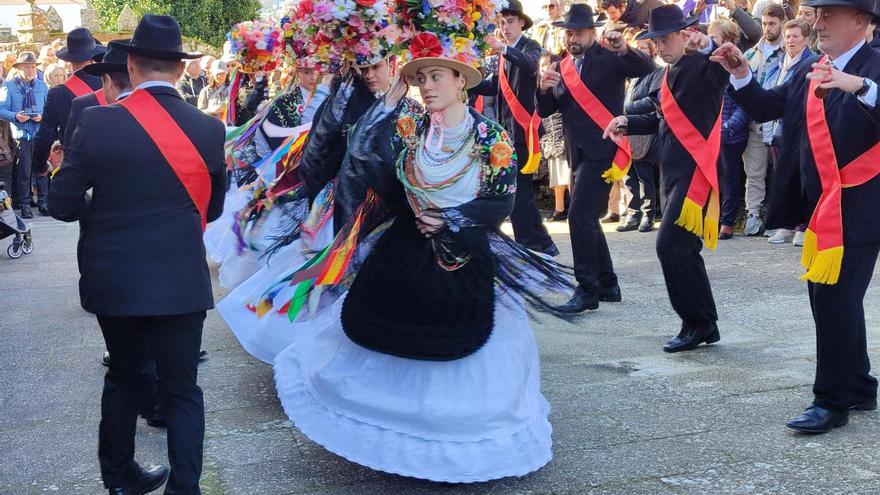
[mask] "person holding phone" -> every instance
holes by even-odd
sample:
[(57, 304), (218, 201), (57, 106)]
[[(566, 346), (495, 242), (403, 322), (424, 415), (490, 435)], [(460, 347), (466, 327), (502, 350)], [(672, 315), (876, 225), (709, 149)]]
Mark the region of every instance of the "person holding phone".
[[(49, 88), (44, 82), (37, 79), (37, 60), (33, 52), (21, 52), (13, 65), (19, 75), (4, 82), (0, 92), (0, 118), (11, 123), (13, 135), (17, 145), (17, 170), (13, 184), (15, 206), (20, 209), (21, 217), (25, 219), (33, 218), (31, 207), (31, 193), (34, 147), (34, 139), (42, 118), (42, 114)], [(37, 178), (38, 198), (38, 206), (41, 214), (48, 215), (48, 178), (44, 175)]]

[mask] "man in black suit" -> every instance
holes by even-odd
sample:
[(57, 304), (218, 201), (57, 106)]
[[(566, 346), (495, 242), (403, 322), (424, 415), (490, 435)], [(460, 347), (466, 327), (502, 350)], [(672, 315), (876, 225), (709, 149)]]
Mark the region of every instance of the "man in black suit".
[[(168, 478), (165, 494), (199, 494), (204, 434), (204, 407), (202, 393), (196, 382), (199, 347), (206, 310), (213, 308), (211, 281), (202, 239), (204, 225), (222, 214), (226, 177), (223, 150), (225, 131), (222, 123), (184, 102), (173, 86), (184, 72), (184, 60), (201, 56), (183, 52), (179, 24), (168, 16), (144, 15), (131, 42), (113, 42), (112, 47), (128, 53), (128, 70), (135, 92), (116, 104), (85, 109), (50, 190), (52, 215), (62, 221), (81, 221), (78, 257), (81, 276), (80, 291), (83, 308), (96, 315), (112, 358), (105, 379), (99, 440), (99, 456), (104, 484), (114, 495), (143, 494), (157, 489)], [(170, 476), (166, 467), (144, 472), (134, 461), (135, 428), (145, 369), (150, 358), (155, 360), (164, 415), (167, 423)]]
[[(514, 206), (510, 217), (516, 241), (529, 249), (554, 256), (559, 252), (542, 221), (533, 197), (533, 175), (540, 160), (540, 144), (538, 140), (538, 128), (540, 120), (536, 113), (535, 97), (542, 46), (522, 33), (533, 25), (532, 20), (524, 13), (520, 0), (510, 0), (508, 6), (501, 11), (502, 18), (501, 27), (506, 43), (490, 35), (486, 41), (500, 54), (499, 69), (491, 76), (469, 92), (473, 94), (495, 97), (499, 121), (512, 137), (520, 166), (517, 181), (517, 190)], [(510, 92), (505, 92), (505, 85), (509, 85)]]
[[(620, 148), (614, 143), (603, 139), (603, 131), (608, 122), (595, 119), (603, 112), (610, 118), (623, 112), (626, 78), (644, 76), (654, 69), (650, 58), (638, 51), (628, 49), (619, 32), (605, 31), (605, 46), (601, 46), (595, 29), (603, 24), (595, 22), (592, 8), (584, 3), (570, 6), (565, 20), (553, 24), (565, 29), (565, 43), (569, 56), (542, 75), (537, 100), (539, 113), (543, 118), (559, 111), (563, 118), (568, 159), (572, 172), (571, 200), (568, 217), (578, 288), (566, 307), (571, 313), (597, 309), (600, 302), (620, 302), (621, 294), (604, 233), (598, 220), (606, 204), (611, 186), (610, 180), (621, 180), (629, 163), (612, 164)], [(619, 174), (615, 177), (607, 174), (616, 168)]]
[(864, 300), (880, 250), (880, 229), (874, 212), (880, 199), (880, 180), (877, 175), (880, 158), (880, 102), (877, 97), (880, 78), (880, 54), (865, 43), (864, 34), (869, 25), (877, 19), (871, 0), (811, 0), (804, 4), (818, 9), (815, 27), (819, 48), (825, 55), (816, 65), (799, 67), (788, 82), (770, 90), (762, 89), (753, 78), (746, 65), (735, 66), (729, 60), (742, 61), (742, 53), (732, 45), (723, 45), (714, 55), (730, 71), (734, 97), (755, 120), (765, 122), (781, 118), (786, 122), (804, 124), (783, 126), (783, 146), (798, 146), (802, 181), (813, 216), (808, 227), (802, 259), (817, 336), (817, 371), (813, 390), (815, 399), (803, 414), (787, 423), (790, 428), (806, 433), (824, 433), (848, 422), (849, 410), (875, 410), (877, 398), (877, 381), (870, 373), (870, 363), (867, 351)]
[(34, 163), (45, 168), (53, 142), (59, 139), (64, 146), (65, 128), (69, 116), (72, 99), (99, 90), (103, 86), (100, 78), (86, 73), (83, 69), (94, 62), (94, 58), (102, 56), (106, 48), (98, 44), (87, 28), (78, 28), (70, 32), (67, 37), (67, 45), (56, 53), (57, 57), (71, 64), (74, 72), (70, 78), (64, 83), (49, 90), (41, 124), (35, 138)]
[[(604, 133), (618, 142), (623, 134), (646, 135), (658, 133), (661, 168), (666, 199), (662, 222), (658, 232), (656, 248), (672, 306), (682, 321), (681, 332), (663, 346), (666, 352), (690, 351), (703, 343), (710, 344), (721, 340), (717, 324), (717, 311), (701, 252), (704, 238), (708, 247), (714, 249), (718, 233), (718, 214), (717, 163), (720, 151), (720, 119), (723, 91), (727, 83), (727, 73), (720, 65), (708, 60), (713, 46), (709, 36), (690, 28), (699, 20), (695, 17), (685, 19), (680, 8), (675, 5), (659, 6), (651, 12), (648, 30), (635, 39), (654, 39), (660, 57), (670, 65), (664, 74), (656, 78), (651, 94), (657, 102), (658, 113), (614, 117)], [(688, 129), (696, 129), (698, 133), (690, 134)], [(718, 148), (709, 155), (705, 151)]]

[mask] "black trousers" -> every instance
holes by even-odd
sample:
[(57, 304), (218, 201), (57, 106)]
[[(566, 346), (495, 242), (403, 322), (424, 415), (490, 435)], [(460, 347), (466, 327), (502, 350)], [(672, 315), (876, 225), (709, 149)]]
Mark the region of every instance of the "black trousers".
[[(531, 249), (541, 251), (549, 249), (554, 243), (543, 221), (535, 203), (533, 191), (533, 174), (523, 174), (518, 171), (517, 180), (517, 188), (514, 205), (510, 218), (516, 242)], [(528, 152), (526, 146), (516, 145), (516, 150), (519, 161), (518, 166), (521, 170), (528, 158)]]
[(743, 157), (748, 141), (736, 144), (725, 144), (722, 148), (722, 158), (719, 162), (720, 171), (719, 176), (720, 198), (720, 226), (734, 226), (740, 209), (744, 203), (745, 183), (745, 175)]
[(831, 410), (842, 411), (857, 403), (876, 400), (878, 383), (870, 374), (870, 361), (867, 351), (864, 306), (864, 297), (871, 281), (880, 248), (880, 244), (856, 246), (846, 245), (838, 284), (830, 285), (809, 283), (808, 288), (817, 337), (817, 367), (814, 387), (815, 401), (818, 406)]
[(592, 294), (601, 287), (615, 287), (618, 283), (604, 233), (599, 222), (600, 217), (607, 207), (611, 184), (605, 182), (600, 174), (609, 167), (609, 162), (596, 162), (583, 161), (572, 164), (571, 197), (568, 220), (571, 238), (576, 280), (580, 286)]
[(628, 211), (628, 216), (635, 218), (646, 218), (653, 220), (655, 216), (655, 206), (656, 202), (655, 193), (654, 170), (655, 162), (640, 160), (632, 163), (625, 182), (625, 185), (630, 194), (630, 200), (627, 205)]
[(701, 239), (676, 224), (688, 187), (687, 183), (673, 185), (668, 192), (668, 200), (664, 209), (663, 219), (657, 235), (656, 247), (671, 304), (685, 325), (695, 328), (703, 328), (717, 321), (717, 310), (703, 259), (700, 253), (703, 246)]
[(109, 370), (106, 374), (102, 399), (102, 415), (99, 433), (99, 456), (103, 481), (107, 488), (127, 487), (132, 484), (140, 469), (134, 461), (136, 424), (151, 357), (155, 363), (162, 409), (167, 425), (168, 454), (171, 471), (165, 494), (200, 494), (199, 481), (201, 475), (204, 434), (204, 411), (203, 394), (197, 383), (197, 368), (205, 311), (182, 315), (155, 317), (97, 317), (111, 358)]
[(32, 140), (29, 141), (23, 140), (18, 142), (17, 165), (17, 170), (15, 182), (15, 200), (20, 208), (24, 206), (30, 207), (32, 194), (32, 180), (33, 156), (35, 144)]

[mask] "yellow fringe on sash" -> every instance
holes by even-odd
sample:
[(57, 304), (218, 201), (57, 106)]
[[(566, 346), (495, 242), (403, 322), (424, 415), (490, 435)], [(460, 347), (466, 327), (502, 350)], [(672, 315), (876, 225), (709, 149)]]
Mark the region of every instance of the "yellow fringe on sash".
[(685, 198), (680, 215), (676, 222), (677, 225), (692, 233), (693, 233), (699, 237), (703, 237), (703, 230), (704, 226), (703, 217), (703, 207), (699, 205), (689, 198)]
[(717, 247), (720, 224), (720, 201), (717, 192), (712, 192), (710, 195), (706, 215), (704, 220), (703, 235), (704, 245), (713, 252)]
[(531, 174), (535, 173), (538, 169), (540, 162), (542, 154), (540, 153), (531, 153), (525, 165), (521, 169), (521, 174)]
[(801, 264), (808, 271), (800, 277), (801, 280), (816, 283), (831, 285), (838, 283), (844, 251), (843, 245), (819, 251), (818, 248), (818, 240), (816, 234), (808, 228), (805, 233), (804, 246), (803, 245)]
[(630, 168), (630, 165), (623, 169), (621, 169), (614, 163), (611, 164), (613, 165), (602, 173), (602, 177), (606, 183), (611, 183), (619, 181), (625, 179)]

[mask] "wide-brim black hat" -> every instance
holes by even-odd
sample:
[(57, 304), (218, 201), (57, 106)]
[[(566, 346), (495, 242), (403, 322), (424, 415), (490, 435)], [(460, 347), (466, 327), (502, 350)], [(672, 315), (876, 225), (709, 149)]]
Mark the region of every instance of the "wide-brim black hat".
[(817, 8), (822, 7), (841, 6), (854, 8), (872, 15), (875, 23), (876, 24), (880, 23), (880, 16), (875, 0), (805, 0), (801, 5)]
[(552, 23), (553, 26), (565, 29), (577, 30), (582, 29), (590, 29), (603, 26), (605, 22), (598, 22), (591, 6), (586, 4), (575, 4), (570, 6), (563, 21), (556, 21)]
[(106, 51), (106, 47), (100, 45), (86, 28), (78, 28), (71, 31), (67, 36), (66, 45), (56, 52), (56, 56), (62, 60), (73, 63), (85, 62), (96, 56), (101, 55)]
[(683, 30), (695, 24), (699, 21), (699, 16), (694, 16), (685, 18), (681, 9), (676, 5), (662, 5), (652, 10), (650, 14), (648, 30), (639, 34), (635, 39), (638, 40), (657, 38), (675, 32)]
[[(123, 73), (127, 72), (127, 54), (121, 50), (111, 47), (105, 54), (100, 62), (86, 66), (83, 70), (90, 75), (100, 76), (111, 73)], [(130, 39), (116, 40), (117, 41), (128, 42)]]
[(509, 0), (507, 7), (502, 8), (501, 15), (516, 15), (523, 19), (525, 23), (523, 30), (527, 30), (531, 28), (533, 24), (532, 19), (525, 13), (522, 5), (519, 0)]
[(112, 41), (109, 46), (127, 53), (155, 59), (181, 61), (179, 60), (201, 58), (204, 54), (184, 52), (180, 25), (170, 16), (145, 14), (141, 19), (130, 41)]

